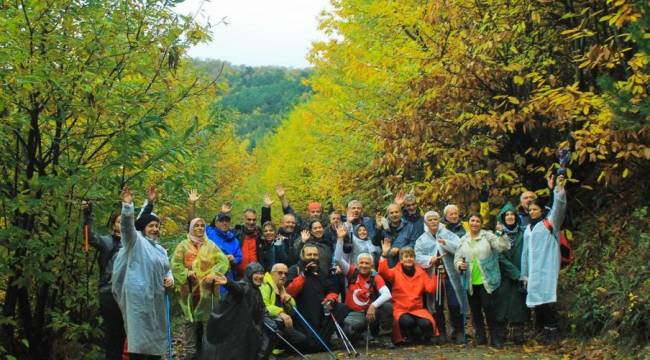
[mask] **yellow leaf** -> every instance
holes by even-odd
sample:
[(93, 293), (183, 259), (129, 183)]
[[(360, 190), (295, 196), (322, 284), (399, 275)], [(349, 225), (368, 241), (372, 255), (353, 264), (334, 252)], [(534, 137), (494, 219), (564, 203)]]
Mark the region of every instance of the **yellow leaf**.
[(628, 177), (630, 172), (629, 169), (625, 168), (622, 174), (623, 179), (624, 178), (627, 178)]
[(513, 104), (518, 104), (520, 103), (518, 99), (516, 97), (508, 96), (508, 100)]
[(516, 75), (517, 76), (514, 76), (513, 80), (516, 85), (523, 85), (524, 81), (524, 78), (520, 76)]

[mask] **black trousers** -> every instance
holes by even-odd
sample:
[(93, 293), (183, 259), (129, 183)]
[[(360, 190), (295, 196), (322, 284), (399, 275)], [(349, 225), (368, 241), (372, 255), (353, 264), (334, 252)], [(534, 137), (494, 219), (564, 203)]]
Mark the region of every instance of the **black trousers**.
[(536, 306), (535, 307), (535, 312), (536, 316), (537, 328), (542, 329), (545, 327), (557, 328), (558, 324), (558, 313), (554, 303), (548, 303)]
[(100, 314), (103, 320), (104, 340), (103, 344), (105, 353), (105, 360), (121, 360), (126, 336), (121, 312), (111, 292), (100, 292), (99, 296)]
[[(307, 327), (299, 316), (295, 315), (293, 319), (294, 328), (304, 334), (307, 340), (305, 342), (302, 348), (296, 347), (303, 352), (312, 353), (325, 351), (321, 343)], [(329, 346), (330, 339), (336, 328), (331, 316), (321, 318), (320, 324), (316, 327), (312, 324), (308, 324), (319, 334), (317, 335)], [(339, 325), (343, 326), (344, 320), (350, 311), (350, 309), (344, 304), (336, 303), (332, 313), (339, 324)]]
[(155, 355), (137, 354), (133, 353), (129, 353), (129, 360), (157, 360), (162, 359), (162, 356)]
[(431, 322), (427, 319), (419, 317), (406, 313), (399, 316), (399, 323), (401, 335), (404, 337), (413, 337), (414, 332), (418, 327), (422, 335), (422, 340), (427, 340), (431, 338), (433, 331), (433, 326)]
[(493, 304), (493, 297), (489, 294), (488, 294), (483, 285), (472, 285), (472, 295), (469, 296), (469, 303), (471, 311), (473, 325), (476, 331), (477, 336), (481, 335), (485, 337), (485, 320), (487, 320), (487, 325), (490, 329), (494, 329), (496, 326), (496, 319)]

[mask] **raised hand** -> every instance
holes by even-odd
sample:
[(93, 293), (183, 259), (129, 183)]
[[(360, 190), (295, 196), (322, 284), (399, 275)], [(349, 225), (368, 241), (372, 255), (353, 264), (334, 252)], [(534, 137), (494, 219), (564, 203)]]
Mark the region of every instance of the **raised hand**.
[(277, 185), (275, 189), (276, 193), (280, 199), (284, 198), (285, 196), (285, 190), (283, 186), (281, 185)]
[(337, 239), (338, 240), (344, 240), (347, 235), (347, 230), (343, 224), (338, 224), (340, 225), (336, 227)]
[(401, 207), (402, 207), (405, 201), (405, 199), (406, 195), (404, 190), (400, 190), (394, 199), (394, 202)]
[(387, 256), (392, 247), (391, 242), (392, 241), (388, 238), (384, 238), (381, 243), (382, 251), (382, 256)]
[(566, 182), (566, 177), (565, 179), (564, 175), (560, 175), (559, 177), (558, 175), (556, 187), (558, 191), (564, 190)]
[(121, 198), (123, 203), (131, 204), (133, 201), (133, 196), (128, 187), (129, 186), (124, 186), (121, 193)]
[(274, 201), (271, 198), (269, 194), (265, 194), (263, 199), (264, 207), (271, 207)]
[(156, 188), (155, 185), (151, 185), (147, 190), (147, 198), (149, 202), (153, 202), (156, 200), (157, 194)]
[(375, 216), (375, 228), (379, 230), (383, 228), (383, 216), (381, 212), (377, 212)]
[(221, 211), (223, 213), (230, 213), (232, 209), (232, 203), (229, 201), (227, 201), (222, 204)]
[(301, 233), (301, 239), (303, 243), (307, 241), (308, 241), (311, 236), (309, 231), (307, 230), (302, 230)]
[(220, 274), (216, 274), (214, 277), (214, 283), (217, 285), (223, 285), (227, 284), (228, 280), (225, 276)]
[(200, 196), (197, 190), (195, 189), (191, 189), (189, 193), (188, 200), (189, 202), (193, 204), (195, 203), (199, 200)]

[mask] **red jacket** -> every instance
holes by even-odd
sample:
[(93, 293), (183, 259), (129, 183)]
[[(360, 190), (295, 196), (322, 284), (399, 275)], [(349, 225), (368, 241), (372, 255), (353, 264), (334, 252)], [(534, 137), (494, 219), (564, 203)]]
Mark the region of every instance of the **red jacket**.
[(399, 343), (403, 341), (399, 326), (399, 319), (401, 315), (406, 313), (429, 320), (432, 324), (434, 337), (439, 334), (434, 318), (424, 306), (423, 301), (423, 295), (425, 292), (434, 293), (437, 287), (437, 281), (435, 277), (430, 277), (419, 265), (415, 264), (415, 274), (410, 277), (404, 273), (401, 261), (394, 268), (389, 268), (387, 259), (381, 257), (378, 268), (379, 273), (384, 279), (392, 284), (393, 316), (393, 324), (392, 339), (394, 343)]

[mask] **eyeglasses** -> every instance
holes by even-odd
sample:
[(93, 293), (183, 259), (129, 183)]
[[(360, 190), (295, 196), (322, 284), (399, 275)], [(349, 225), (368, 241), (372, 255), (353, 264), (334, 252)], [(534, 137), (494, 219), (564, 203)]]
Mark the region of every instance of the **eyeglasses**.
[(276, 271), (274, 272), (280, 275), (288, 275), (288, 272), (282, 271)]

